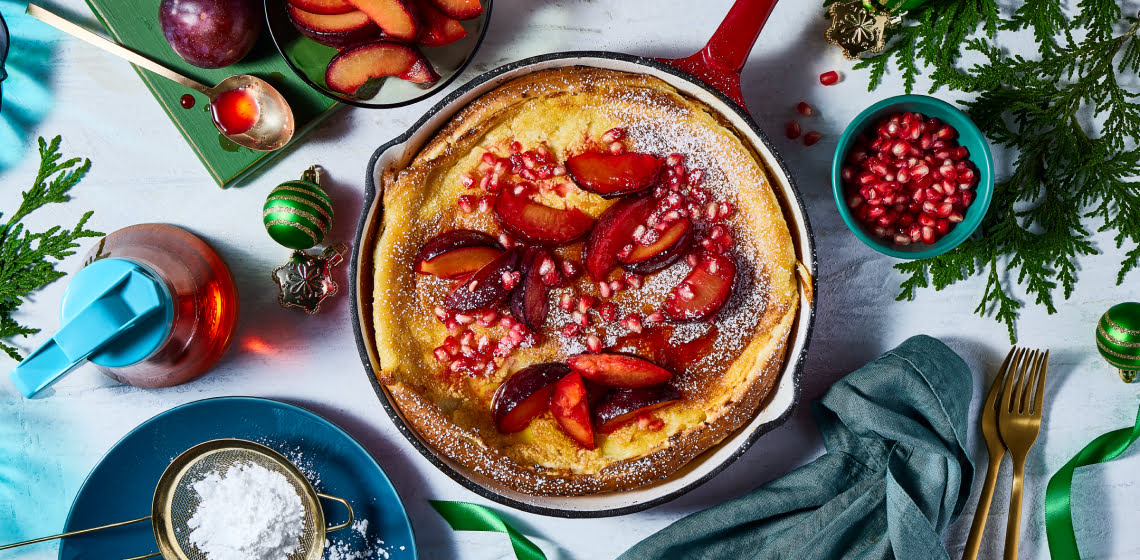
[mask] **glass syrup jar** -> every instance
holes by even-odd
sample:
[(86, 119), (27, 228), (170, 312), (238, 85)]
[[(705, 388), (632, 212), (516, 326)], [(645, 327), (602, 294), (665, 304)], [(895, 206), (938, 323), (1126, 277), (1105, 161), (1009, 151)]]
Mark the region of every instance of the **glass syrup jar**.
[(61, 303), (61, 327), (51, 339), (33, 352), (10, 373), (20, 392), (30, 398), (85, 361), (91, 361), (103, 373), (120, 382), (143, 388), (166, 387), (186, 383), (204, 374), (224, 355), (233, 341), (238, 311), (237, 294), (232, 275), (223, 260), (205, 241), (178, 227), (162, 224), (139, 224), (106, 235), (84, 258), (84, 266), (72, 277)]

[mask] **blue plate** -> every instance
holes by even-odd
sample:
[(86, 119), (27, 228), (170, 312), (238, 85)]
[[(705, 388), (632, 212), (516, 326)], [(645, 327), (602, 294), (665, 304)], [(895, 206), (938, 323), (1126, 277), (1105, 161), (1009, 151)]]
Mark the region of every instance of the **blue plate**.
[[(162, 472), (176, 456), (196, 444), (219, 438), (241, 438), (264, 444), (286, 455), (309, 477), (317, 491), (346, 499), (354, 508), (357, 520), (369, 520), (366, 531), (344, 530), (327, 535), (332, 546), (354, 551), (382, 548), (389, 556), (376, 551), (367, 558), (416, 559), (414, 535), (408, 517), (397, 493), (382, 469), (367, 451), (336, 425), (302, 408), (272, 400), (243, 397), (224, 397), (191, 402), (157, 415), (131, 431), (111, 449), (89, 475), (77, 495), (67, 520), (66, 532), (150, 515), (154, 489)], [(60, 559), (120, 559), (158, 551), (149, 521), (128, 526), (66, 539), (60, 547)], [(330, 526), (346, 519), (342, 506), (322, 500)]]

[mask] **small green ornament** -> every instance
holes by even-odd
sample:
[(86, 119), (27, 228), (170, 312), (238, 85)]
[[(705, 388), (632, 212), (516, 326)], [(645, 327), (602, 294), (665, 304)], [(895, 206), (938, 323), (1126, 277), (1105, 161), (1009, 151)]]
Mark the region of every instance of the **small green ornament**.
[(1140, 368), (1140, 302), (1126, 302), (1111, 307), (1099, 320), (1096, 331), (1096, 340), (1098, 348), (1103, 358), (1118, 369), (1122, 380), (1129, 383), (1135, 379)]
[(290, 181), (281, 184), (270, 192), (263, 207), (263, 223), (268, 233), (275, 241), (288, 248), (298, 250), (308, 249), (320, 243), (331, 229), (333, 221), (333, 208), (329, 196), (319, 184), (319, 170), (314, 165), (304, 172), (300, 180)]

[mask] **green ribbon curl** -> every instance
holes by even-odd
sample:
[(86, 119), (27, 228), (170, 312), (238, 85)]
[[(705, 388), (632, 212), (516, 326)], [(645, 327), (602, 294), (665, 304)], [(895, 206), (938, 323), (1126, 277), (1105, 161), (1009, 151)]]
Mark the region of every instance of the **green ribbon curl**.
[(1080, 559), (1075, 533), (1071, 507), (1072, 479), (1076, 468), (1112, 460), (1128, 449), (1131, 444), (1140, 438), (1140, 410), (1138, 410), (1135, 426), (1106, 433), (1093, 440), (1050, 478), (1046, 489), (1045, 510), (1047, 536), (1051, 559), (1058, 560)]
[(467, 502), (435, 500), (429, 500), (430, 504), (436, 509), (454, 531), (484, 531), (504, 533), (509, 536), (515, 556), (518, 560), (548, 560), (540, 548), (501, 518), (498, 514), (483, 506)]

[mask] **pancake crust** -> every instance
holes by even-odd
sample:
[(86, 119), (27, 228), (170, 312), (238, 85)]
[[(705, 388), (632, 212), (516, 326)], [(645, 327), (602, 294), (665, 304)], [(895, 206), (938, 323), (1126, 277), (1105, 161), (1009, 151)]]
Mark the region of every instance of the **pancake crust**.
[[(767, 171), (758, 158), (711, 109), (654, 77), (580, 66), (535, 72), (501, 85), (459, 111), (404, 169), (388, 169), (383, 176), (383, 217), (375, 257), (374, 318), (377, 345), (382, 371), (377, 375), (407, 422), (429, 446), (469, 469), (517, 491), (534, 495), (581, 495), (630, 489), (670, 475), (752, 419), (779, 378), (785, 355), (785, 344), (797, 313), (799, 289), (793, 243)], [(515, 434), (499, 434), (488, 409), (492, 394), (504, 378), (530, 364), (564, 359), (586, 350), (580, 341), (564, 339), (557, 331), (571, 319), (554, 302), (571, 289), (553, 289), (546, 335), (538, 345), (518, 349), (494, 373), (484, 377), (464, 375), (447, 378), (432, 353), (448, 333), (432, 312), (450, 289), (447, 281), (413, 272), (414, 259), (423, 242), (443, 231), (464, 227), (497, 235), (501, 230), (489, 213), (462, 214), (454, 201), (465, 191), (459, 176), (476, 168), (484, 151), (518, 141), (526, 148), (544, 141), (561, 162), (589, 138), (598, 138), (615, 126), (628, 130), (627, 149), (662, 156), (675, 152), (686, 154), (688, 167), (705, 169), (705, 188), (738, 209), (729, 221), (736, 236), (737, 281), (732, 297), (713, 322), (676, 325), (669, 344), (706, 343), (711, 351), (675, 377), (671, 384), (684, 399), (652, 413), (665, 424), (658, 432), (640, 429), (633, 423), (597, 438), (597, 450), (582, 449), (561, 431), (549, 413), (536, 417), (527, 429)], [(632, 311), (647, 314), (659, 308), (669, 290), (687, 275), (688, 267), (683, 261), (646, 278), (643, 288), (626, 290), (613, 297), (623, 315)], [(612, 202), (576, 189), (566, 195), (567, 202), (596, 217)], [(609, 347), (626, 331), (612, 327), (592, 326)], [(556, 251), (561, 256), (577, 256), (582, 243)], [(506, 332), (497, 326), (487, 330), (496, 339)], [(616, 351), (638, 351), (618, 344)]]

